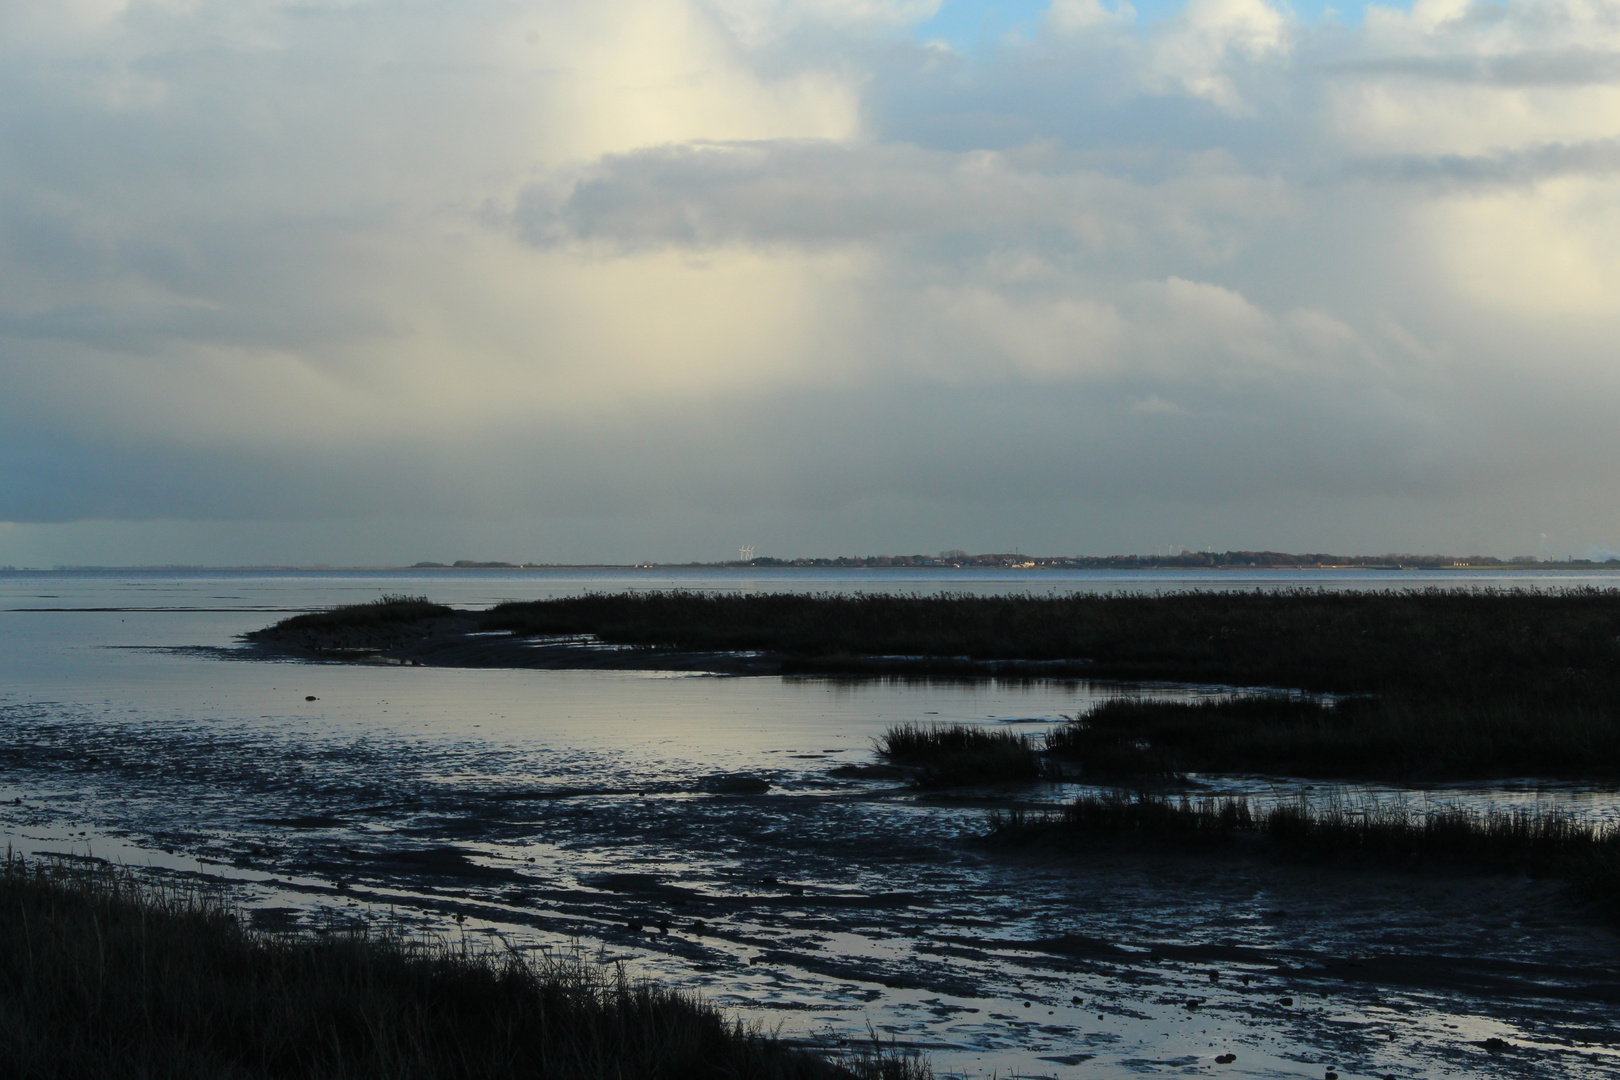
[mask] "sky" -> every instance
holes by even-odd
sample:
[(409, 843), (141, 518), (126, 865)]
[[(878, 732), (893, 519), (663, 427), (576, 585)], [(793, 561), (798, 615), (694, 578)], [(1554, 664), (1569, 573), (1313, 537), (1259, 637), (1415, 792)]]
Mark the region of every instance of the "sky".
[(724, 560), (745, 544), (773, 557), (977, 550), (1089, 555), (1182, 548), (1609, 556), (1620, 543), (1620, 16), (1618, 0), (1417, 0), (1409, 6), (1253, 0), (637, 0), (5, 0), (0, 5), (0, 565), (183, 563), (373, 565), (464, 558), (546, 562)]

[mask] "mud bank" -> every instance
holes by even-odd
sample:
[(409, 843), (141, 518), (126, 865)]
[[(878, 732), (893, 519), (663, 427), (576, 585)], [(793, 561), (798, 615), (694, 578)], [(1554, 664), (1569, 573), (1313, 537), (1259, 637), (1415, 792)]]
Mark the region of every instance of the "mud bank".
[(684, 671), (729, 675), (896, 675), (974, 677), (1085, 677), (1093, 666), (1086, 660), (987, 660), (962, 657), (861, 655), (847, 656), (815, 656), (767, 651), (690, 650), (603, 642), (591, 635), (528, 636), (486, 629), (474, 613), (459, 613), (453, 617), (410, 620), (383, 625), (310, 629), (274, 626), (242, 635), (240, 648), (207, 650), (227, 658), (253, 660), (295, 660), (412, 666), (552, 670)]

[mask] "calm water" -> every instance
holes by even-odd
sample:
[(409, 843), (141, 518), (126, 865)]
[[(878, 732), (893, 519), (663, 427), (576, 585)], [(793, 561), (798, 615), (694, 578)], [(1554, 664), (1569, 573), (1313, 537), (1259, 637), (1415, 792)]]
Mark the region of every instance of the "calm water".
[[(665, 588), (996, 592), (1212, 588), (1620, 585), (1618, 574), (1286, 572), (1125, 574), (994, 571), (466, 572), (414, 573), (0, 573), (0, 830), (15, 849), (85, 854), (230, 882), (265, 926), (308, 925), (330, 918), (404, 918), (432, 932), (486, 934), (516, 948), (575, 949), (695, 988), (748, 1018), (829, 1045), (875, 1028), (928, 1051), (941, 1073), (1076, 1077), (1206, 1071), (1215, 1053), (1237, 1052), (1233, 1075), (1319, 1077), (1329, 1064), (1345, 1075), (1616, 1075), (1610, 1000), (1576, 988), (1612, 984), (1620, 955), (1611, 932), (1579, 922), (1548, 883), (1329, 875), (1174, 859), (1100, 858), (1082, 864), (1011, 857), (974, 842), (993, 797), (1055, 801), (1073, 792), (1055, 787), (929, 801), (881, 780), (838, 780), (828, 770), (872, 761), (871, 739), (897, 721), (971, 721), (1035, 731), (1122, 688), (1056, 681), (982, 682), (718, 678), (668, 673), (501, 671), (219, 661), (187, 647), (221, 645), (288, 612), (407, 591), (463, 607), (597, 590)], [(1603, 819), (1617, 812), (1613, 791), (1522, 784), (1427, 791), (1310, 788), (1312, 798), (1541, 802)], [(768, 795), (738, 798), (704, 793), (705, 779), (737, 772), (770, 781)], [(1256, 778), (1202, 778), (1214, 789), (1293, 799), (1300, 787)], [(1493, 1036), (1511, 1041), (1512, 1055), (1490, 1055), (1474, 1044)]]

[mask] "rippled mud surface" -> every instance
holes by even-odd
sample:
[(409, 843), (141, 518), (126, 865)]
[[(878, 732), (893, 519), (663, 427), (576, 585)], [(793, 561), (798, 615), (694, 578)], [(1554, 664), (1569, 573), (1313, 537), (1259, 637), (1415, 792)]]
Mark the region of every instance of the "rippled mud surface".
[[(0, 666), (0, 828), (16, 849), (113, 859), (163, 874), (227, 882), (264, 928), (322, 928), (359, 918), (526, 949), (573, 949), (696, 989), (737, 1014), (810, 1043), (864, 1038), (868, 1028), (928, 1052), (940, 1074), (1084, 1077), (1138, 1074), (1268, 1076), (1620, 1076), (1620, 943), (1553, 882), (1278, 864), (1233, 853), (1190, 856), (1105, 845), (1081, 852), (995, 849), (979, 840), (990, 807), (1067, 797), (1074, 789), (1039, 787), (926, 797), (846, 766), (871, 764), (870, 739), (895, 721), (940, 719), (1040, 726), (1117, 689), (1070, 683), (884, 683), (615, 672), (493, 671), (296, 664), (236, 664), (144, 646), (220, 645), (266, 617), (242, 612), (169, 619), (131, 612), (0, 615), (11, 655)], [(1598, 818), (1615, 813), (1614, 792), (1520, 784), (1507, 790), (1349, 793), (1315, 784), (1310, 797), (1542, 801)], [(1294, 798), (1295, 787), (1251, 778), (1205, 778), (1212, 789)]]

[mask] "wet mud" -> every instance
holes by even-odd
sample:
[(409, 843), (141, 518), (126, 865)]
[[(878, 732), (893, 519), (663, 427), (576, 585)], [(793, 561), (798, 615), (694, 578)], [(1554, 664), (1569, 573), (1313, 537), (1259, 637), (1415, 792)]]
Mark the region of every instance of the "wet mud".
[(533, 746), (467, 734), (430, 740), (271, 716), (254, 723), (138, 715), (114, 706), (13, 703), (0, 708), (0, 821), (12, 843), (34, 854), (112, 859), (231, 888), (263, 929), (326, 931), (359, 920), (519, 949), (572, 950), (698, 989), (721, 1005), (815, 1046), (864, 1038), (867, 1024), (899, 1044), (927, 1050), (940, 1074), (1073, 1077), (1168, 1074), (1286, 1076), (1613, 1076), (1620, 1072), (1620, 943), (1556, 882), (1279, 863), (1238, 853), (1188, 854), (1100, 845), (1082, 851), (996, 847), (982, 841), (986, 808), (1063, 795), (1059, 788), (984, 789), (957, 800), (920, 798), (858, 746), (830, 749), (814, 735), (742, 773), (705, 758), (653, 764), (607, 746)]

